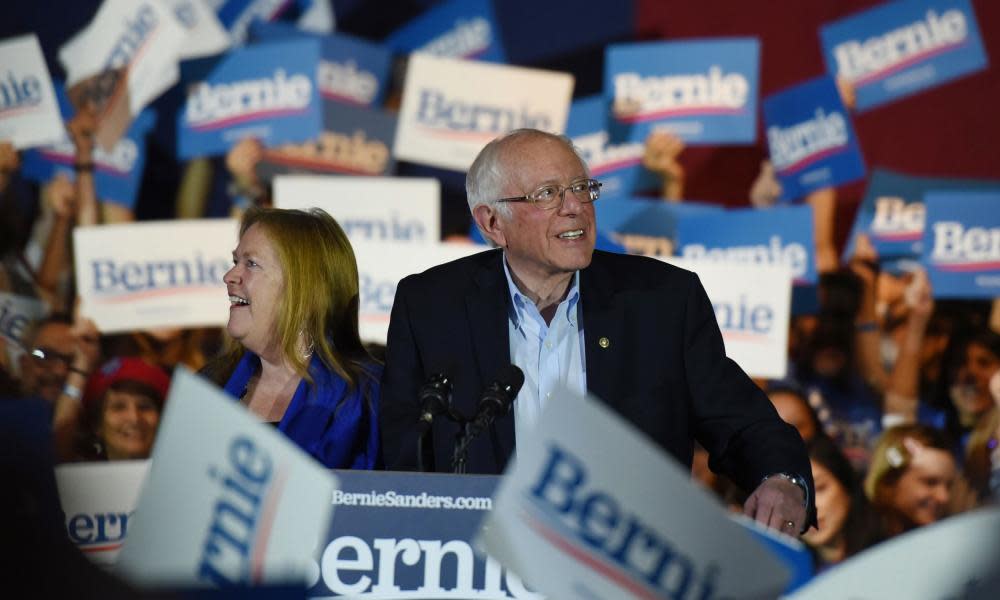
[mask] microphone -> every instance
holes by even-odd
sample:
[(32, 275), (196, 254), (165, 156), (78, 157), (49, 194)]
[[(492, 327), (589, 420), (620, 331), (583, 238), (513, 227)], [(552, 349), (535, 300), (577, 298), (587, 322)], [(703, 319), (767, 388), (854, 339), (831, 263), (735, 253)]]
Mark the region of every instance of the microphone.
[(436, 417), (443, 414), (454, 420), (451, 407), (452, 397), (452, 383), (449, 377), (441, 372), (431, 376), (418, 392), (418, 400), (421, 405), (421, 412), (418, 422), (418, 429), (425, 430), (430, 427)]
[(494, 381), (484, 391), (477, 406), (476, 414), (457, 438), (453, 456), (453, 472), (458, 473), (464, 473), (467, 457), (468, 447), (473, 440), (491, 425), (496, 418), (508, 413), (516, 397), (524, 382), (524, 375), (521, 369), (514, 365), (505, 365), (498, 373)]
[(509, 412), (516, 396), (524, 383), (524, 375), (521, 369), (514, 365), (507, 365), (500, 370), (494, 382), (489, 385), (483, 393), (478, 405), (476, 414), (469, 428), (479, 428), (473, 434), (477, 434), (482, 430), (488, 428), (496, 418)]
[(441, 372), (432, 375), (418, 391), (418, 400), (421, 405), (421, 413), (416, 425), (417, 439), (417, 470), (425, 473), (429, 462), (425, 456), (428, 451), (425, 447), (425, 441), (436, 417), (443, 414), (455, 421), (455, 417), (451, 407), (452, 397), (452, 383), (449, 377)]

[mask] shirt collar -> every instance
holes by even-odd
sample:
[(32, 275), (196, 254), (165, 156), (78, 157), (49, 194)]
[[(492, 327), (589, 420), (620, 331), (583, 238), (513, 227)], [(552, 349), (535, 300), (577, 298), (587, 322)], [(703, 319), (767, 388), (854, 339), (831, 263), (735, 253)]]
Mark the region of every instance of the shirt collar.
[[(512, 302), (509, 316), (515, 327), (519, 326), (522, 314), (530, 305), (537, 313), (537, 306), (526, 296), (522, 293), (515, 284), (504, 253), (502, 263)], [(567, 318), (573, 327), (577, 326), (577, 307), (579, 300), (579, 271), (575, 271), (573, 276), (571, 285), (565, 297), (560, 303), (560, 305), (566, 304)]]

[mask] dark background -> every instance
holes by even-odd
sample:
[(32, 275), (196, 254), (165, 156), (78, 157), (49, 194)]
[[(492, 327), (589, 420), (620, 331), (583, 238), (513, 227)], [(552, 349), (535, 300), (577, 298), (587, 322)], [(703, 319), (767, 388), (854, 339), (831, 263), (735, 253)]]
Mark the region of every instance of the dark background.
[[(731, 0), (660, 0), (608, 1), (591, 0), (493, 0), (510, 63), (572, 72), (575, 76), (577, 98), (601, 92), (604, 46), (610, 42), (726, 36), (758, 36), (762, 42), (761, 91), (764, 96), (825, 72), (817, 29), (823, 24), (882, 3), (868, 0), (771, 0), (762, 3)], [(914, 175), (978, 178), (1000, 178), (1000, 155), (992, 146), (1000, 136), (1000, 121), (994, 113), (1000, 105), (1000, 79), (996, 65), (1000, 58), (1000, 1), (972, 0), (990, 65), (987, 69), (923, 93), (856, 115), (854, 120), (867, 166), (889, 168)], [(686, 197), (737, 206), (747, 205), (746, 195), (766, 153), (761, 132), (756, 146), (687, 148), (681, 158), (687, 172)], [(100, 4), (98, 0), (38, 0), (7, 4), (0, 28), (0, 38), (35, 31), (39, 36), (54, 76), (63, 75), (56, 56), (59, 46), (90, 20)], [(436, 3), (429, 0), (389, 1), (333, 0), (337, 30), (377, 41)], [(176, 180), (178, 171), (170, 153), (152, 143), (137, 211), (140, 217), (169, 217), (173, 211), (174, 190), (166, 183)], [(841, 187), (837, 229), (842, 243), (864, 190), (864, 182)], [(445, 178), (445, 213), (465, 210), (459, 175)]]

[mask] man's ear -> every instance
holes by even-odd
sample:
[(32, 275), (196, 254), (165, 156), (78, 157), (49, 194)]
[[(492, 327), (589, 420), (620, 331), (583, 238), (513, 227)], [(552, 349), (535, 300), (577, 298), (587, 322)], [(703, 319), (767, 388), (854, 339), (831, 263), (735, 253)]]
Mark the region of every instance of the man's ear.
[(506, 237), (504, 233), (504, 222), (498, 215), (494, 208), (488, 205), (480, 204), (473, 211), (473, 218), (484, 237), (498, 247), (506, 248)]

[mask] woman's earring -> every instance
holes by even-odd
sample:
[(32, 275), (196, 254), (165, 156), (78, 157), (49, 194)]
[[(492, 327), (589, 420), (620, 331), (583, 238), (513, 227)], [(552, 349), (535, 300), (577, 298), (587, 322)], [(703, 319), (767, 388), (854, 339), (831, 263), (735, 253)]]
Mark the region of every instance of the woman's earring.
[(311, 337), (307, 334), (303, 331), (300, 331), (300, 337), (304, 338), (305, 342), (302, 357), (304, 360), (309, 361), (313, 353), (314, 349), (314, 343)]

